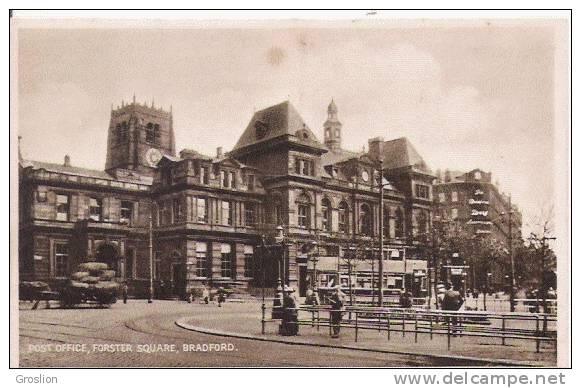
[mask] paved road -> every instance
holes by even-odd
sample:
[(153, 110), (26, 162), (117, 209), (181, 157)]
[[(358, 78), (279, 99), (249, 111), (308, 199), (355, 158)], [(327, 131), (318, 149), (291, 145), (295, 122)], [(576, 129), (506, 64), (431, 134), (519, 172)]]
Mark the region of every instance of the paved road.
[[(148, 305), (145, 301), (137, 300), (124, 305), (119, 303), (108, 309), (87, 308), (66, 310), (56, 309), (42, 309), (31, 311), (29, 303), (21, 305), (20, 316), (20, 365), (24, 367), (246, 367), (251, 366), (258, 367), (277, 366), (286, 367), (309, 366), (351, 367), (364, 366), (424, 366), (437, 365), (434, 360), (419, 356), (405, 356), (358, 351), (280, 344), (241, 339), (224, 338), (183, 330), (175, 325), (175, 320), (180, 317), (201, 314), (219, 314), (221, 310), (216, 306), (203, 306), (172, 301), (157, 301)], [(183, 344), (196, 351), (183, 352)], [(211, 343), (213, 351), (204, 351)], [(166, 348), (173, 345), (175, 350)]]

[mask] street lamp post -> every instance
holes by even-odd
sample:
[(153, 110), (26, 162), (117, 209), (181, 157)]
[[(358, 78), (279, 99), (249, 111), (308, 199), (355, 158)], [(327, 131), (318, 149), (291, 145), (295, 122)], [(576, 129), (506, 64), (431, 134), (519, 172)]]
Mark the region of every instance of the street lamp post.
[(153, 222), (152, 218), (153, 206), (153, 201), (151, 207), (149, 218), (149, 240), (148, 244), (149, 252), (149, 294), (148, 303), (153, 303), (153, 295), (154, 291), (153, 282)]
[(379, 217), (379, 243), (380, 247), (379, 264), (379, 296), (378, 303), (380, 307), (383, 307), (383, 284), (384, 270), (383, 266), (384, 262), (384, 236), (383, 213), (384, 212), (383, 205), (383, 196), (384, 192), (383, 175), (383, 157), (380, 157), (379, 160), (380, 164), (379, 181), (380, 202)]
[[(515, 267), (513, 251), (513, 245), (512, 222), (512, 215), (514, 212), (512, 208), (511, 195), (509, 195), (508, 202), (508, 234), (509, 254), (511, 270), (510, 283), (510, 311), (513, 312), (515, 311), (515, 290), (516, 286), (515, 279)], [(501, 212), (501, 215), (505, 215), (505, 212)]]

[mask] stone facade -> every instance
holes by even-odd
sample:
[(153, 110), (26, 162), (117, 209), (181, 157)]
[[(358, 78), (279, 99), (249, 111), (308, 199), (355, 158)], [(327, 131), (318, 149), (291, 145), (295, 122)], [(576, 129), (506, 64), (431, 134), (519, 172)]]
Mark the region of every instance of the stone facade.
[[(329, 116), (323, 127), (324, 143), (320, 142), (290, 103), (286, 102), (256, 112), (234, 148), (225, 154), (220, 147), (214, 157), (186, 149), (175, 155), (172, 113), (134, 102), (111, 111), (105, 171), (88, 170), (70, 166), (70, 160), (63, 165), (21, 160), (20, 179), (20, 278), (55, 281), (68, 276), (80, 262), (91, 260), (108, 261), (120, 278), (129, 279), (137, 294), (147, 286), (150, 270), (149, 237), (151, 232), (153, 274), (158, 292), (183, 296), (187, 290), (203, 285), (231, 287), (242, 292), (259, 286), (276, 287), (278, 280), (298, 288), (302, 295), (309, 286), (329, 287), (348, 278), (350, 286), (368, 293), (377, 281), (381, 202), (384, 207), (385, 288), (391, 293), (410, 288), (415, 294), (426, 293), (427, 261), (421, 244), (432, 225), (432, 175), (421, 157), (406, 138), (388, 141), (378, 138), (369, 140), (369, 152), (353, 152), (341, 148), (341, 125), (336, 104), (332, 102), (328, 109)], [(282, 241), (276, 238), (281, 231), (284, 236)], [(381, 201), (379, 184), (384, 187)], [(379, 178), (382, 165), (384, 180)]]

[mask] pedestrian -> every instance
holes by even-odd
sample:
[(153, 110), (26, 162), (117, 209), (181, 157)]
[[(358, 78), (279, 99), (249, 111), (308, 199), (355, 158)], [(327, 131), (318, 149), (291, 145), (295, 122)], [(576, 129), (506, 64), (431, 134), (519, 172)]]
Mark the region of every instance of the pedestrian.
[[(461, 307), (464, 302), (464, 300), (461, 295), (460, 292), (453, 287), (451, 283), (448, 283), (444, 295), (442, 302), (442, 309), (449, 311), (458, 311)], [(456, 328), (458, 324), (458, 316), (455, 314), (453, 314), (451, 320), (453, 327), (453, 331), (456, 332)], [(449, 324), (450, 321), (450, 316), (447, 316), (446, 319)]]
[(329, 298), (329, 302), (331, 306), (331, 314), (332, 338), (339, 338), (340, 330), (340, 324), (342, 320), (344, 299), (339, 285), (336, 285), (333, 292)]
[(191, 304), (194, 298), (193, 293), (193, 289), (189, 289), (187, 293), (187, 301), (190, 305)]
[(413, 304), (412, 299), (412, 295), (409, 291), (405, 291), (400, 294), (400, 298), (399, 303), (401, 308), (411, 308)]
[(225, 302), (225, 293), (226, 293), (223, 287), (219, 287), (218, 292), (218, 307), (221, 307), (223, 302)]
[(202, 298), (205, 304), (209, 304), (210, 294), (209, 289), (205, 286), (207, 285), (203, 284), (202, 289)]
[(122, 289), (122, 293), (123, 303), (126, 304), (127, 304), (128, 294), (128, 284), (126, 280), (123, 282)]
[(281, 329), (281, 335), (294, 336), (298, 335), (298, 316), (297, 303), (296, 299), (293, 294), (294, 293), (294, 289), (285, 284), (283, 291), (283, 309)]

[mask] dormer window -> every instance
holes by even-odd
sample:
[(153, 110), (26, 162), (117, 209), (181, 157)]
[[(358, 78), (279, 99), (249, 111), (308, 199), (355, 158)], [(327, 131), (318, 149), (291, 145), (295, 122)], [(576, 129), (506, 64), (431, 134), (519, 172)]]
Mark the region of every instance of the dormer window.
[(268, 132), (268, 127), (265, 123), (261, 121), (257, 121), (255, 124), (255, 128), (256, 134), (257, 139), (261, 139), (266, 136), (267, 130)]
[(479, 171), (475, 171), (474, 174), (474, 179), (476, 180), (480, 180), (481, 178), (481, 172)]

